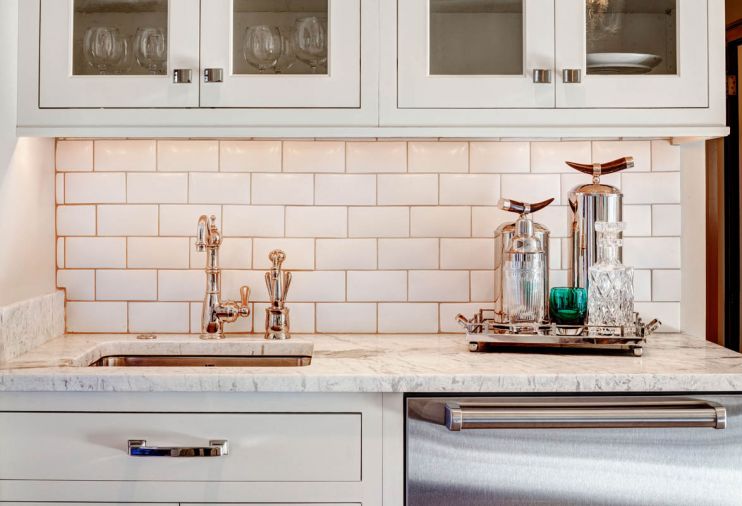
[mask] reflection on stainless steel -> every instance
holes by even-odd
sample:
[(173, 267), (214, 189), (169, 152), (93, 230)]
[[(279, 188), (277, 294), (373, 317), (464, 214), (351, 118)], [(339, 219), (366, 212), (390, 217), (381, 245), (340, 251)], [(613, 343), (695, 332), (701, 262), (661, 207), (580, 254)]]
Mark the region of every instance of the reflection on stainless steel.
[(91, 363), (89, 367), (288, 367), (307, 366), (311, 364), (311, 356), (271, 356), (255, 355), (233, 356), (204, 355), (198, 356), (162, 355), (119, 355), (115, 356), (105, 356)]
[[(613, 505), (617, 506), (662, 505), (742, 505), (739, 485), (742, 481), (742, 397), (733, 395), (680, 397), (667, 396), (504, 397), (412, 397), (407, 399), (406, 442), (406, 497), (408, 506), (573, 505)], [(480, 425), (479, 430), (450, 431), (446, 425), (447, 407), (451, 417), (465, 429)], [(502, 423), (509, 416), (512, 427)], [(499, 425), (495, 428), (484, 428), (485, 424)]]
[(136, 457), (217, 457), (229, 455), (227, 440), (210, 440), (208, 446), (200, 447), (175, 447), (147, 446), (147, 440), (128, 440), (128, 455)]

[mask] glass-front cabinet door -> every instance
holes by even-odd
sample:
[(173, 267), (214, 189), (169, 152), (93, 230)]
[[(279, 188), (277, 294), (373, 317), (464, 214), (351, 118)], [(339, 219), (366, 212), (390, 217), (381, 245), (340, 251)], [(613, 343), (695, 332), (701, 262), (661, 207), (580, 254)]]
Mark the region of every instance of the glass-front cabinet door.
[(707, 0), (557, 0), (556, 5), (556, 31), (557, 107), (574, 108), (671, 108), (708, 106), (708, 67)]
[(403, 108), (533, 108), (554, 106), (554, 0), (398, 0), (398, 107)]
[(39, 107), (52, 108), (102, 108), (197, 107), (199, 99), (198, 77), (199, 19), (199, 0), (41, 0)]
[(360, 0), (209, 0), (202, 3), (201, 20), (201, 59), (202, 73), (201, 106), (208, 107), (301, 108), (360, 108), (360, 85), (361, 11)]

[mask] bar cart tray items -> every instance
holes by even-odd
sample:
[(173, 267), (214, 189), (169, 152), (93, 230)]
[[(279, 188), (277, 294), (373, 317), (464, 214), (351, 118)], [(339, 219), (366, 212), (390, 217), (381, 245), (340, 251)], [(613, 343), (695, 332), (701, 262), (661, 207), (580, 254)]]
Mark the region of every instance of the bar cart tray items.
[(481, 309), (470, 319), (459, 313), (455, 319), (466, 329), (466, 338), (471, 352), (479, 352), (529, 348), (560, 349), (567, 351), (571, 349), (612, 351), (631, 353), (637, 357), (642, 355), (646, 338), (659, 328), (662, 323), (655, 319), (645, 324), (636, 312), (635, 325), (627, 326), (556, 325), (552, 323), (532, 324), (514, 324), (501, 322), (498, 313), (493, 309)]

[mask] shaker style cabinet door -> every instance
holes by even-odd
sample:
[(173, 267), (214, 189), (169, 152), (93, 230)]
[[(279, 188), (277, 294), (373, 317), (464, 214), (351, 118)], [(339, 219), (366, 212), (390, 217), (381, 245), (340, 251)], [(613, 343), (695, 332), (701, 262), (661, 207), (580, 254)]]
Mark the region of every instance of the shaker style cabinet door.
[(280, 1), (252, 0), (207, 0), (201, 11), (201, 107), (288, 108), (359, 108), (361, 88), (361, 0), (302, 0)]
[(41, 0), (40, 21), (39, 104), (41, 108), (178, 108), (198, 106), (199, 0)]
[(708, 0), (557, 0), (556, 5), (556, 106), (561, 108), (708, 108)]
[(398, 108), (554, 108), (554, 0), (398, 0)]

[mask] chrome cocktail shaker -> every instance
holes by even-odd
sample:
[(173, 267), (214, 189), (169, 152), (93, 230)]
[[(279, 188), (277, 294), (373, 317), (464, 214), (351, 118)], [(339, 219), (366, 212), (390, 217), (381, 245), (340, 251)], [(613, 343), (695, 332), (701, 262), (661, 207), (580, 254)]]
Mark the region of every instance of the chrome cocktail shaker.
[[(589, 292), (589, 268), (597, 262), (598, 248), (597, 235), (595, 229), (595, 222), (606, 222), (613, 223), (622, 221), (622, 205), (623, 195), (618, 188), (600, 183), (601, 174), (609, 174), (633, 167), (633, 157), (625, 157), (602, 164), (582, 164), (566, 162), (570, 167), (593, 177), (592, 183), (577, 186), (569, 192), (568, 197), (570, 211), (570, 224), (568, 254), (569, 258), (568, 273), (568, 282), (570, 286), (586, 288)], [(618, 261), (622, 260), (619, 252)]]

